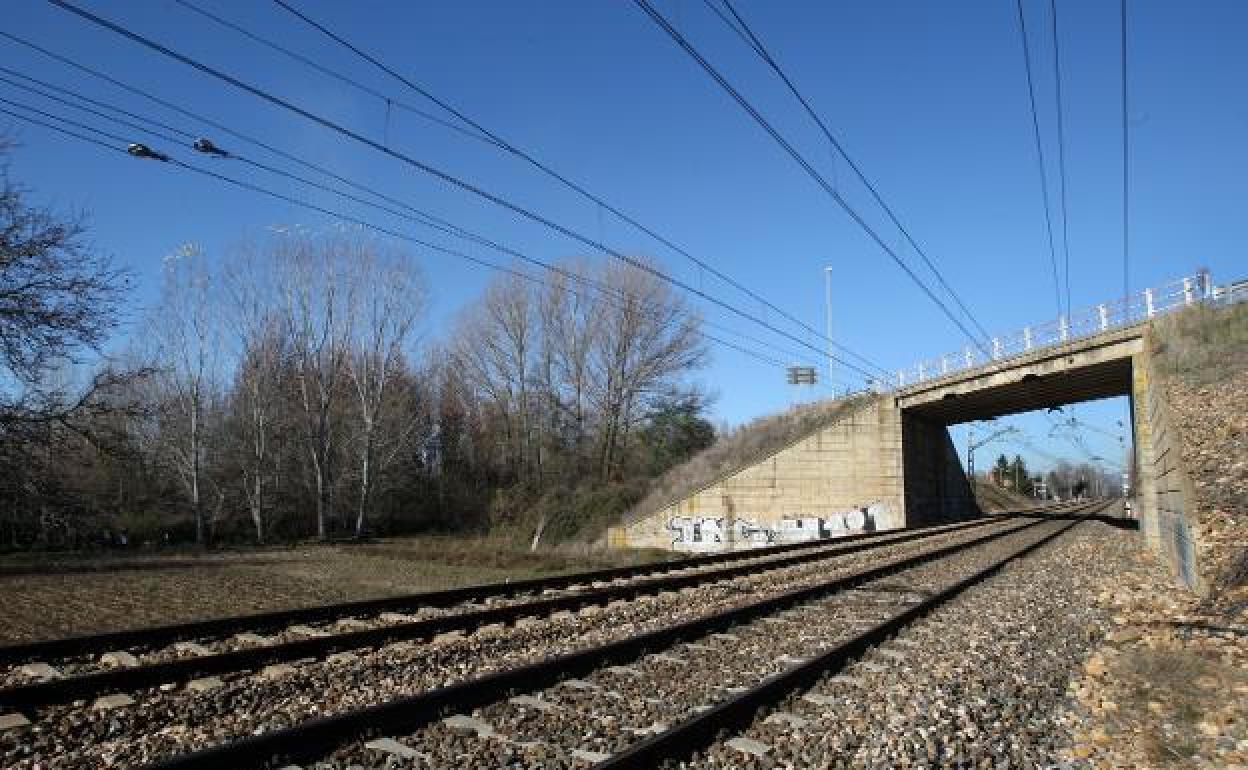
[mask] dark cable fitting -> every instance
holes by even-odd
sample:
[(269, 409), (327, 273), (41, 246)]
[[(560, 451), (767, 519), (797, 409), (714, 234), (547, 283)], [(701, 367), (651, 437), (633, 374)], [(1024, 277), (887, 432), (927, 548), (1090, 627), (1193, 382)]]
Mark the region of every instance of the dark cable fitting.
[(218, 147), (210, 140), (206, 138), (199, 138), (192, 145), (194, 149), (200, 152), (218, 157), (225, 158), (231, 157), (230, 153)]
[(166, 162), (170, 161), (169, 156), (154, 150), (143, 144), (139, 143), (130, 143), (127, 148), (127, 152), (134, 157), (150, 159)]

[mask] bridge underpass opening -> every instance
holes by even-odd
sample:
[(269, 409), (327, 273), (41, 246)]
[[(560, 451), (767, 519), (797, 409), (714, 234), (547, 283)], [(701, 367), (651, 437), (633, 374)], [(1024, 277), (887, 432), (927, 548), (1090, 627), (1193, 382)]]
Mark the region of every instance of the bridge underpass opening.
[[(1135, 423), (1134, 416), (1135, 350), (1129, 348), (1086, 361), (1074, 355), (935, 383), (928, 387), (909, 389), (897, 398), (902, 420), (904, 493), (907, 524), (911, 526), (961, 518), (976, 507), (967, 450), (974, 446), (975, 473), (983, 484), (985, 474), (1002, 453), (1011, 461), (1020, 454), (1032, 478), (1041, 470), (1046, 494), (1066, 499), (1081, 493), (1086, 496), (1122, 496), (1123, 478), (1135, 465)], [(1032, 485), (1020, 478), (1018, 484), (1028, 493)], [(998, 486), (1013, 487), (1012, 477)]]

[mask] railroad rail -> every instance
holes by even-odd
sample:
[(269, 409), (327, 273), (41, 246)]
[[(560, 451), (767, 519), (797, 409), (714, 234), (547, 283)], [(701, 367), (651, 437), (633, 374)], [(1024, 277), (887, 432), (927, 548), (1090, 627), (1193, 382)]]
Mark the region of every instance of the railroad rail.
[(806, 661), (798, 663), (735, 696), (595, 765), (596, 770), (646, 770), (660, 766), (663, 762), (684, 757), (715, 741), (718, 734), (743, 728), (751, 722), (760, 709), (772, 706), (794, 691), (808, 687), (827, 674), (834, 674), (873, 647), (885, 641), (904, 627), (1001, 571), (1009, 563), (1026, 556), (1048, 544), (1084, 520), (1080, 518), (1012, 552), (935, 594), (916, 603), (828, 650)]
[[(779, 555), (880, 539), (896, 535), (896, 531), (862, 533), (829, 540), (812, 541), (698, 556), (678, 560), (580, 572), (501, 583), (493, 583), (371, 599), (324, 604), (308, 607), (248, 614), (181, 623), (5, 645), (0, 645), (0, 665), (137, 647), (148, 648), (166, 645), (181, 641), (223, 637), (240, 632), (260, 632), (292, 625), (391, 612), (402, 613), (424, 608), (441, 608), (472, 602), (564, 589), (577, 585), (621, 580), (749, 560), (759, 560)], [(927, 533), (988, 524), (1000, 517), (991, 516), (955, 524), (911, 529), (905, 533)], [(1012, 512), (1020, 514), (1045, 510), (1044, 506)]]
[[(761, 620), (801, 605), (838, 596), (853, 589), (946, 560), (971, 559), (974, 570), (929, 596), (913, 597), (896, 617), (883, 618), (849, 641), (785, 671), (713, 707), (611, 757), (585, 756), (621, 767), (653, 767), (675, 747), (698, 736), (709, 736), (793, 684), (841, 662), (1000, 569), (1008, 561), (1026, 555), (1093, 513), (1094, 505), (1083, 505), (1051, 517), (1027, 521), (1016, 527), (1010, 522), (977, 537), (890, 561), (704, 616), (525, 665), (521, 665), (359, 709), (317, 719), (167, 759), (148, 766), (152, 770), (193, 770), (197, 768), (280, 766), (291, 762), (318, 760), (362, 738), (408, 733), (437, 723), (447, 714), (487, 706), (512, 693), (538, 690), (618, 664), (624, 664), (650, 652)], [(983, 565), (974, 561), (982, 546), (1028, 538), (1004, 557)], [(1073, 521), (1053, 523), (1052, 518), (1069, 518)], [(1041, 537), (1027, 538), (1038, 527)]]
[[(126, 692), (230, 672), (258, 669), (267, 665), (327, 656), (334, 653), (474, 629), (598, 605), (740, 577), (928, 539), (974, 529), (1002, 521), (1000, 516), (949, 525), (858, 537), (853, 540), (822, 541), (818, 547), (772, 549), (764, 559), (712, 569), (584, 590), (576, 593), (387, 624), (373, 628), (342, 632), (189, 657), (180, 657), (132, 667), (108, 668), (77, 675), (0, 688), (0, 708), (30, 713), (39, 708), (115, 692)], [(585, 575), (602, 575), (601, 571), (582, 573), (573, 585), (592, 584)], [(60, 649), (62, 641), (54, 640), (41, 649)], [(157, 629), (157, 639), (165, 640), (168, 627)], [(556, 584), (562, 584), (576, 576), (561, 576)], [(86, 637), (73, 638), (76, 650)], [(93, 652), (117, 652), (107, 647)], [(486, 597), (474, 590), (473, 599)], [(116, 635), (100, 635), (111, 641)], [(740, 560), (722, 559), (711, 563)], [(266, 614), (266, 623), (275, 614)]]

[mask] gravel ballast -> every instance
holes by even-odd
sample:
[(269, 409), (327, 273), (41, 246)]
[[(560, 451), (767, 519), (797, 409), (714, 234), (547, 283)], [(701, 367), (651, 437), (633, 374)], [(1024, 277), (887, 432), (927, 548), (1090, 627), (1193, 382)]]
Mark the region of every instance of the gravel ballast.
[(722, 741), (695, 759), (680, 763), (683, 768), (769, 767), (872, 768), (1007, 768), (1088, 767), (1077, 759), (1066, 766), (1072, 741), (1069, 684), (1085, 657), (1113, 625), (1109, 615), (1090, 600), (1112, 583), (1138, 546), (1138, 534), (1090, 521), (1030, 557), (1016, 561), (994, 577), (933, 612), (840, 673), (778, 705), (777, 711), (797, 716), (805, 722), (799, 728), (778, 719), (759, 719), (740, 735), (768, 749), (762, 757), (750, 755)]
[(934, 538), (934, 542), (910, 543), (702, 586), (613, 606), (557, 615), (520, 628), (498, 627), (423, 643), (391, 645), (385, 648), (361, 650), (349, 659), (304, 662), (290, 670), (258, 676), (242, 672), (225, 678), (221, 686), (198, 691), (187, 688), (157, 688), (134, 693), (135, 705), (108, 711), (91, 710), (86, 703), (48, 709), (34, 725), (0, 733), (0, 750), (5, 766), (30, 770), (41, 768), (135, 767), (159, 758), (240, 737), (284, 727), (302, 720), (364, 706), (689, 619), (798, 586), (944, 544), (975, 539), (996, 528), (989, 526)]

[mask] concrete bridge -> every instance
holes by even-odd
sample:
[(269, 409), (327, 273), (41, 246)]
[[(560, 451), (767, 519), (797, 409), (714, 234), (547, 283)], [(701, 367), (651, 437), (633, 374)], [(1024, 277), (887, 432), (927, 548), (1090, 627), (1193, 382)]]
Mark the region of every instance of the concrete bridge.
[(1148, 541), (1166, 550), (1189, 584), (1195, 581), (1191, 540), (1183, 513), (1189, 489), (1172, 442), (1164, 395), (1155, 383), (1150, 347), (1151, 313), (1139, 312), (1134, 323), (1107, 324), (1104, 305), (1096, 312), (1104, 329), (914, 383), (887, 393), (859, 394), (832, 421), (764, 458), (730, 472), (657, 511), (631, 519), (609, 533), (613, 545), (699, 551), (715, 551), (834, 536), (862, 529), (891, 529), (950, 521), (979, 513), (947, 428), (953, 424), (1115, 396), (1131, 398), (1135, 510)]

